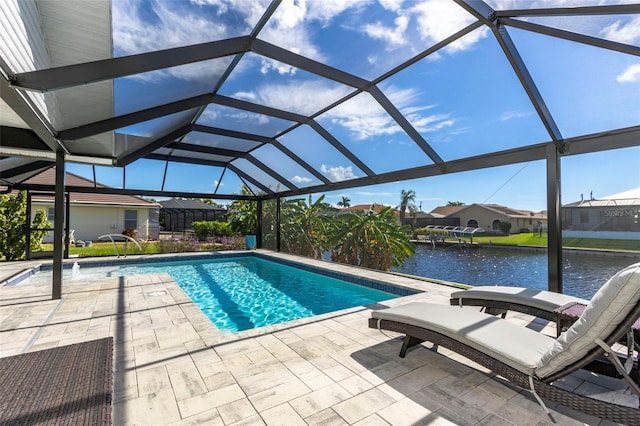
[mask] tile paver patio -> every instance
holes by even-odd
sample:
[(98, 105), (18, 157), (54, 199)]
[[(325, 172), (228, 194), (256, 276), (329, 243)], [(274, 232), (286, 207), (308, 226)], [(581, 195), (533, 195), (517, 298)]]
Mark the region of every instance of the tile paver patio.
[[(236, 333), (220, 333), (166, 273), (86, 282), (65, 280), (62, 300), (49, 300), (50, 285), (0, 286), (0, 357), (110, 336), (115, 339), (113, 417), (114, 425), (294, 425), (299, 424), (352, 425), (468, 424), (543, 425), (551, 422), (529, 393), (514, 388), (477, 365), (442, 348), (436, 353), (423, 346), (411, 351), (405, 359), (398, 358), (400, 339), (366, 327), (371, 307), (359, 307), (276, 326)], [(447, 304), (451, 287), (387, 275), (389, 281), (402, 282), (425, 289), (424, 293), (379, 303), (388, 307), (412, 299)], [(563, 425), (608, 423), (550, 403), (556, 422)], [(536, 328), (545, 328), (546, 322), (515, 314), (511, 319)], [(572, 386), (599, 386), (574, 377)], [(15, 269), (14, 263), (3, 272), (5, 276)], [(378, 272), (360, 271), (374, 276)], [(337, 270), (348, 267), (333, 265)]]

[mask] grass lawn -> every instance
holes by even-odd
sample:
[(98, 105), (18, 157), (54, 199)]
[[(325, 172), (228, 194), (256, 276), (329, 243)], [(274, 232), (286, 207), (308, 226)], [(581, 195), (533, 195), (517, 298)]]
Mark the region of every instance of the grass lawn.
[[(90, 247), (80, 247), (70, 246), (69, 255), (76, 255), (79, 257), (88, 257), (115, 256), (116, 252), (113, 243), (109, 241), (107, 242), (93, 242)], [(127, 244), (127, 255), (143, 254), (154, 254), (170, 252), (165, 247), (165, 250), (162, 249), (159, 242), (155, 241), (149, 242), (139, 242), (142, 252), (132, 243)], [(180, 250), (183, 251), (212, 251), (224, 249), (221, 244), (207, 244), (201, 243), (193, 250)], [(125, 252), (125, 242), (116, 242), (118, 253), (122, 256)], [(53, 251), (53, 244), (43, 244), (43, 251)]]
[[(596, 239), (584, 238), (562, 238), (563, 247), (568, 248), (597, 249), (623, 251), (631, 251), (640, 252), (640, 242), (637, 240)], [(479, 242), (483, 244), (488, 244), (491, 240), (491, 244), (519, 245), (547, 247), (547, 234), (543, 233), (540, 237), (538, 233), (524, 233), (522, 234), (516, 234), (508, 236), (482, 236), (474, 237), (474, 242)]]

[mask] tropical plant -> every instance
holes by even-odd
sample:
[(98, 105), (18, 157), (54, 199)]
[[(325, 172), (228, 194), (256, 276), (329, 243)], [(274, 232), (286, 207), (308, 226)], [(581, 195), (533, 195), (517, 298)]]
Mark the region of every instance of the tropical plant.
[(343, 208), (347, 208), (350, 207), (351, 203), (350, 205), (351, 200), (347, 197), (343, 195), (341, 201), (338, 202), (337, 205)]
[[(245, 235), (255, 235), (257, 231), (257, 204), (255, 201), (247, 200), (236, 200), (230, 204), (227, 210), (227, 219), (235, 233), (236, 232)], [(253, 194), (249, 188), (244, 184), (241, 189), (241, 195), (248, 196), (252, 196)]]
[(47, 228), (51, 228), (52, 225), (47, 221), (47, 215), (45, 211), (40, 209), (36, 211), (31, 227), (32, 229), (30, 235), (30, 251), (42, 251), (42, 241), (48, 233)]
[(393, 207), (387, 207), (378, 213), (371, 209), (366, 212), (354, 212), (341, 215), (339, 220), (329, 222), (328, 237), (332, 245), (330, 251), (332, 260), (353, 265), (388, 271), (393, 266), (400, 266), (406, 258), (415, 254), (415, 247), (411, 242), (407, 234), (408, 227), (398, 226)]
[(319, 199), (314, 202), (310, 194), (307, 202), (303, 199), (287, 200), (281, 207), (282, 214), (281, 216), (283, 229), (285, 229), (283, 242), (285, 250), (291, 253), (320, 259), (325, 251), (328, 243), (326, 230), (329, 218), (325, 213), (328, 207), (324, 200), (326, 195), (322, 195)]
[(447, 206), (464, 206), (465, 204), (464, 202), (456, 201), (448, 201), (446, 205)]
[[(26, 251), (26, 230), (27, 226), (26, 209), (26, 191), (20, 191), (15, 195), (0, 195), (0, 255), (4, 256), (6, 260), (16, 260), (22, 258)], [(40, 229), (50, 227), (46, 220), (46, 215), (43, 211), (37, 210), (32, 224), (32, 228)], [(33, 249), (38, 249), (41, 245), (42, 240), (48, 231), (35, 231), (31, 233), (31, 245)]]
[(410, 190), (406, 191), (401, 189), (401, 199), (399, 207), (400, 213), (400, 224), (404, 226), (406, 211), (409, 206), (415, 206), (415, 200), (416, 194), (414, 190)]

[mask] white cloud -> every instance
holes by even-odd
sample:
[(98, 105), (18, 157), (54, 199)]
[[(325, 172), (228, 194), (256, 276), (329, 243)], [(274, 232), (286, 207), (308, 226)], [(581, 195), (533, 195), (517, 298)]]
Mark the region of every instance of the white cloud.
[(236, 92), (233, 96), (236, 98), (254, 102), (257, 98), (257, 97), (256, 93), (252, 92), (248, 92), (240, 91), (241, 92)]
[[(416, 14), (418, 23), (418, 29), (422, 38), (429, 44), (433, 44), (439, 42), (463, 28), (474, 22), (475, 18), (469, 13), (453, 2), (437, 0), (427, 0), (415, 6), (411, 11)], [(488, 29), (484, 27), (472, 32), (448, 45), (445, 50), (451, 52), (466, 50), (488, 34)]]
[(364, 196), (370, 196), (377, 197), (377, 196), (384, 197), (391, 196), (395, 195), (389, 192), (373, 192), (359, 191), (355, 193), (357, 194), (355, 195)]
[[(181, 3), (173, 2), (168, 4), (155, 0), (143, 2), (136, 0), (120, 0), (114, 3), (112, 14), (114, 50), (117, 55), (128, 55), (194, 44), (231, 37), (231, 29), (226, 26), (222, 20), (216, 20), (185, 7), (174, 7)], [(134, 76), (128, 77), (147, 81), (160, 79), (169, 76), (183, 80), (200, 81), (223, 72), (230, 60), (218, 60), (216, 61), (200, 62)]]
[(267, 105), (272, 107), (305, 115), (310, 115), (322, 108), (347, 95), (352, 89), (345, 86), (334, 84), (321, 80), (313, 80), (309, 81), (291, 81), (286, 84), (268, 84), (260, 86), (252, 92), (239, 92), (233, 95), (236, 97), (249, 100)]
[(330, 180), (336, 182), (353, 179), (357, 177), (354, 173), (351, 166), (346, 167), (342, 166), (328, 166), (324, 164), (321, 167), (321, 172), (325, 174)]
[(498, 121), (507, 121), (513, 119), (522, 118), (531, 115), (531, 113), (518, 111), (504, 111), (498, 119)]
[(384, 9), (392, 11), (396, 11), (400, 10), (401, 6), (402, 6), (403, 0), (379, 0), (379, 2)]
[(638, 16), (625, 22), (621, 21), (617, 21), (611, 25), (604, 28), (601, 32), (602, 36), (608, 39), (622, 43), (634, 45), (640, 43), (640, 16)]
[(388, 27), (379, 22), (365, 25), (364, 30), (371, 38), (381, 40), (386, 42), (392, 46), (398, 46), (406, 44), (405, 34), (409, 21), (408, 17), (404, 16), (399, 16), (394, 20), (395, 26), (392, 28)]
[(217, 180), (214, 180), (213, 185), (217, 187), (218, 186), (224, 186), (224, 183)]
[(622, 74), (617, 76), (616, 81), (620, 83), (631, 83), (640, 82), (640, 64), (634, 64), (625, 69)]
[(297, 176), (296, 174), (291, 180), (292, 182), (297, 183), (307, 183), (312, 181), (312, 179), (308, 177)]
[[(348, 129), (355, 138), (362, 140), (375, 136), (390, 135), (404, 132), (401, 128), (385, 110), (368, 94), (360, 94), (322, 115), (322, 118), (330, 119), (332, 123), (340, 125)], [(422, 133), (435, 131), (447, 127), (452, 127), (456, 121), (447, 114), (435, 114), (425, 115), (424, 111), (434, 109), (435, 105), (415, 105), (419, 98), (420, 93), (413, 89), (402, 89), (392, 86), (383, 90), (391, 102), (404, 114), (415, 129)]]

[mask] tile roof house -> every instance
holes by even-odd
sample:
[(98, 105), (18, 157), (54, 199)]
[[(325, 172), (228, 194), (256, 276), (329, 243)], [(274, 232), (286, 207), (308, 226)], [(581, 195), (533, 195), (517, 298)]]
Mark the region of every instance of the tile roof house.
[[(136, 238), (145, 240), (158, 238), (159, 226), (158, 220), (159, 204), (136, 196), (116, 194), (80, 193), (69, 192), (69, 229), (74, 230), (74, 236), (75, 240), (93, 241), (106, 234), (120, 234), (125, 228), (133, 228), (136, 233)], [(31, 191), (32, 205), (32, 218), (37, 210), (45, 210), (50, 223), (53, 224), (54, 214), (54, 201), (53, 194), (48, 194)], [(65, 177), (66, 185), (73, 186), (109, 188), (108, 187), (68, 172)], [(50, 168), (28, 179), (25, 183), (34, 184), (49, 184), (55, 180), (55, 168)], [(43, 241), (52, 242), (52, 231)]]
[(503, 221), (511, 222), (511, 233), (532, 232), (541, 226), (546, 230), (547, 220), (546, 212), (535, 212), (527, 210), (516, 209), (496, 204), (482, 204), (474, 203), (474, 204), (459, 206), (442, 206), (432, 210), (431, 214), (440, 214), (446, 217), (457, 217), (460, 222), (460, 226), (467, 227), (478, 227), (486, 230), (499, 231), (499, 224)]

